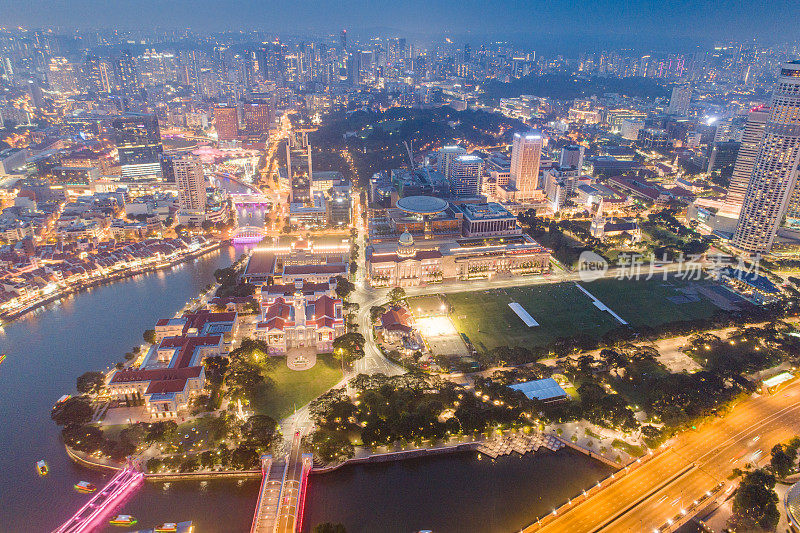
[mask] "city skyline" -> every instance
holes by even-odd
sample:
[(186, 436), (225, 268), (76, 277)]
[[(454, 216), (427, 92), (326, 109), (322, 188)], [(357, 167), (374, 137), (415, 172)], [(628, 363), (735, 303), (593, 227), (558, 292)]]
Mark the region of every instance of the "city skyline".
[[(667, 44), (683, 41), (706, 43), (713, 41), (756, 38), (769, 42), (778, 36), (783, 39), (800, 38), (800, 31), (785, 27), (784, 21), (800, 16), (800, 6), (788, 0), (775, 0), (756, 17), (750, 16), (750, 4), (742, 0), (733, 0), (722, 9), (714, 2), (658, 2), (647, 0), (622, 4), (608, 0), (598, 0), (582, 4), (578, 10), (568, 2), (550, 2), (545, 9), (534, 10), (517, 2), (496, 2), (492, 4), (470, 0), (464, 2), (446, 1), (424, 2), (417, 0), (400, 4), (382, 1), (351, 0), (345, 3), (329, 1), (271, 2), (264, 4), (251, 1), (224, 3), (214, 0), (163, 3), (153, 0), (128, 5), (87, 0), (54, 5), (38, 0), (27, 2), (24, 6), (4, 0), (0, 4), (7, 15), (6, 24), (31, 28), (48, 27), (91, 29), (98, 28), (140, 29), (145, 22), (148, 28), (191, 28), (197, 31), (245, 31), (260, 30), (282, 34), (316, 33), (321, 35), (337, 33), (342, 27), (354, 32), (382, 34), (403, 33), (427, 37), (449, 35), (459, 41), (506, 38), (514, 42), (528, 43), (573, 37), (587, 41), (604, 41), (608, 44), (628, 42), (630, 36), (655, 41), (661, 39)], [(497, 16), (486, 17), (487, 8)]]

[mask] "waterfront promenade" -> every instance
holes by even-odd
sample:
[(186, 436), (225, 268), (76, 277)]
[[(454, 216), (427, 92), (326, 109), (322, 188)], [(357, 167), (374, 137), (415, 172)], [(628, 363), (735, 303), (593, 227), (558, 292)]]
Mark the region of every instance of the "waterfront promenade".
[(220, 241), (211, 241), (198, 248), (184, 251), (173, 257), (167, 258), (154, 257), (150, 260), (141, 262), (137, 265), (111, 271), (96, 271), (85, 277), (73, 282), (62, 282), (56, 285), (52, 291), (35, 296), (8, 308), (0, 313), (0, 324), (6, 324), (31, 312), (40, 307), (93, 287), (126, 279), (138, 275), (157, 271), (169, 268), (181, 263), (192, 260), (219, 249), (224, 244)]

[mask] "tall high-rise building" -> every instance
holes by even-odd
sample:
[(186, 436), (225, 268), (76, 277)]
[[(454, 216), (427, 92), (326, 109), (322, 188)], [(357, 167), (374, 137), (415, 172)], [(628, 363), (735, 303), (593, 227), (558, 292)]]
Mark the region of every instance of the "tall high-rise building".
[(559, 160), (559, 168), (576, 168), (578, 171), (582, 169), (584, 159), (585, 147), (581, 145), (570, 145), (562, 148)]
[(161, 177), (160, 157), (163, 151), (157, 117), (151, 114), (131, 114), (112, 120), (112, 126), (115, 132), (116, 144), (123, 177)]
[(738, 151), (740, 147), (740, 143), (735, 141), (721, 141), (719, 142), (714, 142), (708, 162), (707, 171), (709, 175), (718, 175), (729, 178), (731, 177), (736, 162)]
[(754, 254), (767, 253), (771, 250), (780, 225), (787, 212), (797, 180), (798, 164), (800, 160), (800, 60), (782, 64), (778, 79), (773, 91), (769, 115), (765, 127), (764, 136), (754, 163), (753, 170), (745, 196), (736, 230), (731, 242), (732, 246), (747, 253)]
[(245, 130), (248, 134), (256, 135), (266, 133), (269, 131), (271, 120), (271, 106), (267, 103), (258, 102), (243, 105), (243, 119)]
[(347, 48), (347, 31), (346, 29), (342, 29), (339, 36), (340, 46), (342, 50), (346, 50)]
[(467, 154), (466, 148), (456, 145), (446, 145), (438, 150), (437, 170), (449, 178), (451, 174), (451, 164), (456, 158)]
[(462, 198), (478, 196), (481, 190), (481, 181), (483, 170), (483, 161), (479, 156), (473, 155), (462, 155), (455, 158), (450, 164), (450, 174), (449, 178), (451, 195), (458, 198)]
[(198, 158), (189, 156), (185, 156), (172, 161), (175, 180), (178, 186), (179, 194), (179, 208), (182, 213), (193, 214), (197, 214), (202, 213), (205, 209), (205, 179), (202, 164)]
[(214, 114), (215, 126), (219, 140), (224, 141), (235, 140), (238, 136), (238, 111), (235, 106), (219, 105), (214, 107)]
[(116, 78), (119, 90), (124, 94), (131, 95), (138, 95), (142, 88), (142, 83), (138, 69), (132, 56), (129, 51), (123, 51), (121, 55), (114, 62)]
[(691, 85), (680, 85), (673, 88), (672, 91), (668, 111), (668, 113), (674, 115), (687, 115), (691, 101), (692, 89)]
[(87, 55), (84, 65), (84, 75), (87, 87), (91, 92), (98, 93), (110, 93), (112, 89), (109, 74), (109, 65), (104, 61), (95, 55)]
[(733, 218), (738, 218), (743, 204), (744, 199), (763, 137), (767, 120), (769, 116), (769, 108), (761, 106), (751, 110), (748, 115), (741, 142), (725, 199), (725, 203), (721, 210), (722, 213)]
[(543, 137), (539, 134), (518, 134), (514, 134), (512, 149), (510, 173), (510, 177), (518, 191), (517, 198), (522, 201), (534, 198), (535, 192), (538, 188), (541, 153), (543, 145)]

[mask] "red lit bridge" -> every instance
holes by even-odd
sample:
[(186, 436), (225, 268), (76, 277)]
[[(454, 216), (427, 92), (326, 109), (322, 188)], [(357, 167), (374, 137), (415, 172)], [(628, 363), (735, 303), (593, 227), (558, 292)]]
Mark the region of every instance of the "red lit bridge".
[(93, 531), (99, 529), (102, 523), (127, 496), (131, 494), (140, 486), (144, 479), (144, 473), (130, 465), (119, 472), (100, 490), (74, 515), (53, 533), (77, 533)]
[(297, 431), (294, 436), (290, 452), (281, 463), (273, 463), (271, 456), (262, 456), (262, 483), (250, 533), (294, 533), (300, 530), (302, 523), (302, 515), (308, 474), (312, 466), (312, 455), (300, 453), (301, 432)]

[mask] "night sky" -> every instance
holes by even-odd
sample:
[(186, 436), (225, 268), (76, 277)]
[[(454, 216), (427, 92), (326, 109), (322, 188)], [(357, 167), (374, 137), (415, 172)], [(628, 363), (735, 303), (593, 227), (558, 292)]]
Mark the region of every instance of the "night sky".
[(459, 39), (480, 36), (523, 36), (534, 42), (552, 37), (621, 39), (642, 36), (652, 39), (706, 41), (754, 38), (785, 41), (800, 38), (800, 3), (796, 0), (590, 0), (585, 2), (570, 0), (504, 1), (478, 0), (315, 0), (278, 1), (261, 0), (0, 0), (1, 24), (31, 27), (54, 26), (87, 28), (116, 27), (124, 28), (161, 27), (216, 31), (235, 29), (259, 29), (281, 34), (306, 33), (325, 34), (345, 27), (353, 31), (436, 35), (450, 34)]

